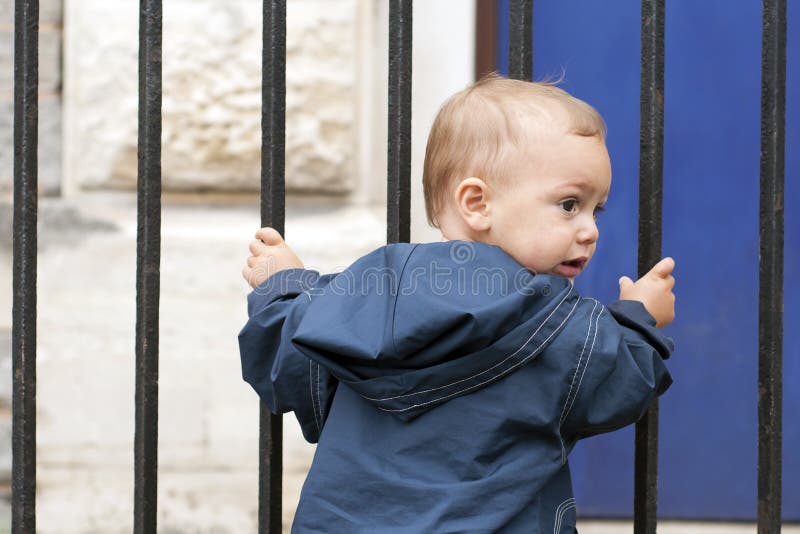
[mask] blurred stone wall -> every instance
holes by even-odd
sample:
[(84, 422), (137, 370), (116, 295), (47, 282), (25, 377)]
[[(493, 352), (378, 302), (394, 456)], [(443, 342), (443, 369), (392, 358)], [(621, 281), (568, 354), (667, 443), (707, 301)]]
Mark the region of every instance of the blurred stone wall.
[[(39, 192), (43, 194), (59, 194), (61, 185), (62, 128), (62, 0), (40, 0), (39, 73), (39, 138), (38, 157), (39, 161), (38, 180)], [(14, 0), (0, 0), (0, 192), (10, 192), (13, 187), (13, 108), (14, 104), (13, 87), (14, 68), (13, 64), (14, 42)]]
[[(138, 1), (134, 0), (67, 0), (64, 5), (64, 178), (61, 198), (41, 198), (39, 213), (37, 376), (37, 532), (64, 534), (131, 532), (133, 513), (134, 359), (136, 219), (135, 171)], [(256, 193), (221, 202), (228, 195), (168, 195), (163, 202), (159, 353), (159, 532), (238, 533), (256, 531), (258, 474), (258, 403), (254, 391), (242, 381), (236, 335), (245, 321), (248, 287), (239, 274), (260, 217)], [(290, 0), (288, 13), (287, 180), (291, 192), (328, 192), (325, 196), (297, 194), (287, 196), (287, 239), (309, 268), (335, 273), (385, 240), (388, 0)], [(167, 189), (257, 188), (260, 142), (261, 0), (169, 0), (164, 20), (164, 176)], [(474, 15), (463, 0), (414, 3), (412, 197), (412, 241), (440, 240), (440, 234), (425, 227), (420, 173), (427, 131), (440, 102), (472, 80)], [(10, 303), (0, 310), (0, 533), (8, 531), (8, 471), (10, 463), (11, 206), (0, 202), (0, 301)], [(284, 525), (287, 532), (314, 447), (304, 442), (293, 417), (287, 415), (284, 433)], [(4, 20), (10, 20), (12, 0), (0, 0)]]
[[(260, 180), (261, 118), (262, 0), (173, 0), (163, 5), (163, 187), (168, 190), (258, 190)], [(134, 189), (137, 175), (138, 2), (134, 0), (68, 0), (66, 4), (65, 171), (67, 190), (106, 188)], [(354, 186), (356, 136), (358, 0), (294, 0), (287, 5), (287, 83), (286, 182), (288, 192), (348, 193)]]

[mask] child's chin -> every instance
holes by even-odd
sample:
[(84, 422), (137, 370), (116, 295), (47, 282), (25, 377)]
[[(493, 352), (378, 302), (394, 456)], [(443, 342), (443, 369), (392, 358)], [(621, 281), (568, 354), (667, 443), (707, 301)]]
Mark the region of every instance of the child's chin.
[(563, 278), (567, 279), (569, 281), (571, 285), (574, 285), (574, 279), (579, 275), (569, 276), (568, 276), (562, 273), (556, 272), (543, 272), (538, 274), (546, 274)]

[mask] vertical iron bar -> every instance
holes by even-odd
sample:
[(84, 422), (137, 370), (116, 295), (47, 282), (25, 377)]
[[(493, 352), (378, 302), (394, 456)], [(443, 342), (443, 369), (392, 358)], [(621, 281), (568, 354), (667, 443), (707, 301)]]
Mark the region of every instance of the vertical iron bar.
[(758, 534), (779, 533), (781, 526), (782, 379), (784, 207), (785, 94), (786, 76), (786, 0), (763, 0), (761, 98), (760, 204), (759, 307), (758, 462)]
[(35, 532), (36, 452), (36, 313), (38, 175), (37, 171), (38, 111), (38, 58), (39, 0), (15, 0), (14, 102), (14, 164), (13, 245), (12, 363), (13, 367), (12, 424), (12, 532)]
[[(664, 0), (642, 0), (641, 15), (641, 60), (640, 149), (638, 251), (638, 275), (643, 276), (661, 257), (662, 233), (663, 144), (664, 86), (664, 35), (665, 5)], [(636, 424), (635, 443), (634, 534), (655, 534), (657, 519), (658, 402), (657, 398), (651, 405), (643, 418)]]
[[(285, 236), (285, 105), (286, 89), (285, 85), (286, 45), (286, 0), (264, 0), (263, 9), (262, 90), (261, 226), (271, 226)], [(260, 402), (259, 473), (259, 491), (258, 532), (276, 534), (281, 533), (282, 498), (282, 415), (271, 414), (264, 404)]]
[(531, 80), (532, 76), (532, 59), (533, 45), (532, 36), (533, 0), (510, 0), (509, 7), (509, 77), (514, 79)]
[(410, 207), (411, 185), (410, 179), (411, 155), (411, 95), (412, 73), (412, 0), (390, 0), (389, 33), (388, 128), (387, 243), (410, 242)]
[(134, 533), (156, 533), (157, 501), (158, 388), (158, 375), (161, 219), (161, 114), (162, 90), (162, 0), (140, 0), (139, 45), (138, 181), (137, 190), (136, 371), (135, 412), (135, 474)]

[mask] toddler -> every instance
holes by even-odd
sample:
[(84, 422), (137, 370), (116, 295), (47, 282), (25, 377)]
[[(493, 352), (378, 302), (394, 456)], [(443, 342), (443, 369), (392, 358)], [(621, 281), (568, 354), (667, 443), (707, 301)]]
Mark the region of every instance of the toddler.
[(443, 232), (442, 243), (396, 243), (374, 250), (340, 273), (323, 275), (307, 269), (273, 228), (258, 230), (243, 275), (255, 289), (248, 297), (249, 320), (239, 335), (243, 375), (274, 414), (294, 410), (307, 440), (318, 443), (295, 516), (293, 532), (391, 533), (478, 532), (575, 533), (575, 508), (567, 454), (581, 438), (617, 429), (636, 421), (672, 381), (662, 361), (673, 351), (673, 342), (659, 330), (674, 319), (673, 260), (665, 257), (638, 281), (620, 278), (620, 299), (607, 305), (578, 295), (572, 283), (592, 260), (599, 234), (596, 219), (610, 193), (611, 173), (603, 120), (592, 107), (551, 84), (519, 81), (490, 76), (449, 98), (433, 123), (426, 151), (423, 180), (428, 221)]

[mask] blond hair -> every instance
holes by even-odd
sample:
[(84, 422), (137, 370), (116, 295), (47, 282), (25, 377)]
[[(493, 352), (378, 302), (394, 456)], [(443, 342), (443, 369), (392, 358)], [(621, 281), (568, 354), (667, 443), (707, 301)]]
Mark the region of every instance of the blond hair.
[(434, 121), (428, 138), (423, 171), (423, 185), (427, 218), (430, 225), (439, 228), (438, 216), (444, 207), (455, 179), (476, 176), (489, 183), (509, 178), (509, 162), (523, 147), (527, 150), (547, 150), (544, 146), (536, 147), (537, 134), (555, 125), (562, 125), (562, 133), (605, 139), (606, 127), (601, 115), (590, 105), (572, 96), (555, 85), (559, 82), (532, 82), (509, 79), (494, 74), (490, 74), (450, 98), (443, 104)]

